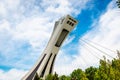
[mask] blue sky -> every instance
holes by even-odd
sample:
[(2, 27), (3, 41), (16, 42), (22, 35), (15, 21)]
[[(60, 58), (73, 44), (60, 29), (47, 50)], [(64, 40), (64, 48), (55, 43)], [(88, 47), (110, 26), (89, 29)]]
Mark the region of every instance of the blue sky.
[[(90, 66), (94, 66), (98, 67), (99, 61), (105, 54), (100, 53), (100, 52), (93, 48), (85, 44), (80, 40), (91, 40), (87, 41), (91, 44), (93, 42), (89, 42), (92, 41), (100, 44), (101, 45), (111, 49), (114, 51), (119, 50), (120, 44), (119, 39), (120, 41), (120, 36), (119, 31), (120, 33), (120, 15), (120, 11), (117, 7), (114, 0), (78, 0), (44, 0), (0, 0), (0, 77), (1, 75), (0, 80), (17, 80), (21, 78), (34, 64), (46, 46), (49, 39), (51, 35), (54, 25), (55, 21), (59, 19), (61, 17), (67, 14), (69, 14), (78, 20), (79, 22), (75, 29), (72, 31), (68, 37), (60, 50), (58, 55), (56, 59), (54, 71), (56, 71), (59, 75), (64, 74), (69, 74), (73, 70), (77, 68), (80, 68), (84, 70), (86, 68)], [(99, 46), (96, 46), (100, 49), (106, 52), (110, 55), (116, 58), (116, 54), (107, 50), (104, 49)], [(93, 56), (87, 48), (89, 48), (92, 52), (95, 56), (94, 56)], [(110, 59), (112, 58), (109, 58), (106, 54), (106, 57)], [(94, 57), (99, 56), (99, 59), (98, 58)], [(18, 75), (15, 74), (17, 73)]]

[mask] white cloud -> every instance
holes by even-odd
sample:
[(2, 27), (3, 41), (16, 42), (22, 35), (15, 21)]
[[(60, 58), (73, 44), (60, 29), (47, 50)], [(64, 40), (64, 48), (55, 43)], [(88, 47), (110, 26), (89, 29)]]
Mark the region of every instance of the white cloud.
[(16, 10), (19, 5), (20, 1), (21, 0), (8, 0), (10, 1), (7, 0), (2, 1), (5, 3), (7, 8), (10, 10)]
[(2, 3), (0, 3), (0, 15), (3, 16), (6, 14), (6, 10), (4, 4)]
[(10, 29), (10, 25), (8, 21), (6, 20), (4, 20), (0, 22), (1, 23), (0, 30), (0, 31), (7, 30), (9, 31)]
[(19, 80), (24, 76), (27, 71), (20, 70), (16, 69), (11, 69), (8, 71), (0, 70), (0, 80)]

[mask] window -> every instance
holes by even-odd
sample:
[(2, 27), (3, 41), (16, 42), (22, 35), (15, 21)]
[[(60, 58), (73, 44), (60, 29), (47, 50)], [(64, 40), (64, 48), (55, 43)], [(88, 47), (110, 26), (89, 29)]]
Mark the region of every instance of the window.
[(74, 23), (72, 23), (71, 26), (74, 26)]
[(69, 22), (71, 21), (67, 21), (67, 24), (71, 23)]
[(72, 26), (74, 26), (74, 23), (70, 22), (72, 21), (67, 21), (67, 25), (68, 24)]
[(72, 23), (71, 21), (69, 25), (73, 24)]
[(71, 20), (76, 23), (76, 21), (71, 18), (68, 18)]
[(63, 41), (69, 32), (70, 31), (68, 31), (64, 29), (63, 29), (55, 45), (55, 46), (60, 47)]

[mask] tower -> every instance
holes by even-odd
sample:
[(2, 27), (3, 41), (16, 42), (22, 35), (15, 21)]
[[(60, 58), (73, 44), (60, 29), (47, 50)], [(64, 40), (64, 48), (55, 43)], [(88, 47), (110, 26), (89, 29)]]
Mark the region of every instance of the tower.
[(48, 43), (46, 48), (45, 49), (36, 63), (33, 67), (22, 79), (23, 80), (34, 80), (34, 78), (36, 75), (36, 74), (40, 77), (44, 79), (45, 79), (45, 76), (49, 74), (52, 74), (53, 70), (53, 68), (56, 56), (62, 44), (69, 33), (73, 30), (77, 23), (77, 21), (73, 18), (71, 16), (67, 15), (67, 16), (61, 18), (57, 21), (55, 23), (52, 35)]

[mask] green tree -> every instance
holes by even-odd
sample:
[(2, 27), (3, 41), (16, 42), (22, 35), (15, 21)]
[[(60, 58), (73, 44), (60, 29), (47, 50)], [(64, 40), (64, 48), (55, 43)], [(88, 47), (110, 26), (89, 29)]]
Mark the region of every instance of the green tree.
[(81, 69), (76, 69), (78, 70), (74, 70), (71, 74), (71, 80), (88, 80), (85, 74)]
[(58, 75), (56, 72), (54, 75), (50, 74), (46, 76), (45, 80), (59, 80)]
[(104, 60), (100, 60), (100, 65), (95, 75), (95, 80), (102, 80), (100, 79), (105, 80), (109, 80), (110, 74), (109, 76), (110, 68), (110, 64), (106, 61), (106, 57), (104, 55)]
[(50, 74), (46, 76), (45, 80), (53, 80), (53, 76), (54, 75)]
[(120, 59), (115, 59), (113, 60), (112, 61), (112, 68), (114, 72), (115, 80), (120, 80)]
[(111, 60), (113, 61), (107, 60), (106, 59), (104, 56), (104, 60), (100, 60), (100, 65), (95, 75), (95, 80), (102, 80), (100, 79), (105, 80), (120, 80), (120, 59), (118, 59), (120, 58), (116, 59)]
[(89, 80), (94, 80), (95, 73), (97, 72), (97, 68), (91, 67), (90, 67), (86, 69), (85, 72), (86, 75)]
[(63, 75), (59, 77), (59, 80), (71, 80), (70, 77), (71, 76), (67, 76)]
[(37, 72), (34, 79), (35, 80), (43, 80), (38, 76)]
[(53, 75), (53, 80), (59, 80), (58, 75), (55, 71), (54, 77)]

